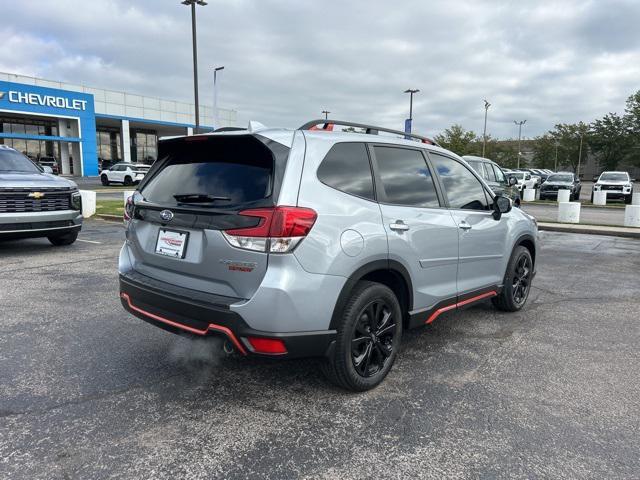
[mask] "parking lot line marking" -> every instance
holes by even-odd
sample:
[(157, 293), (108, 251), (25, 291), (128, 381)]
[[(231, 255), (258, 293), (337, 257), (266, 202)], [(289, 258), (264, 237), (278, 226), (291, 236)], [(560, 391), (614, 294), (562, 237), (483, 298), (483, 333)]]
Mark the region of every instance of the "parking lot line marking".
[(89, 243), (94, 244), (102, 244), (102, 242), (95, 241), (82, 239), (77, 239), (77, 241)]

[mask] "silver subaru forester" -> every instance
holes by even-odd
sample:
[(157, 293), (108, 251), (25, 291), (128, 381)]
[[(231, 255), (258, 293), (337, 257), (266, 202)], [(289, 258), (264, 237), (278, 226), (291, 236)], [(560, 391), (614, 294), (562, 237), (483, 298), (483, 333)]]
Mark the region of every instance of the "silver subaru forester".
[(225, 348), (242, 354), (285, 358), (320, 357), (323, 372), (335, 383), (347, 389), (361, 391), (375, 387), (388, 374), (397, 355), (403, 330), (430, 323), (444, 313), (487, 298), (500, 310), (517, 311), (525, 305), (535, 272), (537, 248), (537, 225), (532, 218), (490, 188), (461, 158), (419, 135), (354, 123), (316, 120), (296, 130), (256, 128), (163, 139), (158, 159), (127, 204), (125, 218), (128, 226), (119, 261), (120, 295), (124, 308), (141, 319), (176, 334), (225, 337)]

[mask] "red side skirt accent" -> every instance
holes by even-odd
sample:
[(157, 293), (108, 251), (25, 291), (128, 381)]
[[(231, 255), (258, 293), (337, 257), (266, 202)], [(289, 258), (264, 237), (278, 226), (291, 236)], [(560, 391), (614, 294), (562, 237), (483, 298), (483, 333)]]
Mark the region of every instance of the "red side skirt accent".
[(169, 325), (191, 333), (203, 336), (207, 334), (211, 330), (217, 331), (224, 334), (234, 345), (239, 352), (243, 355), (247, 354), (246, 350), (229, 328), (216, 324), (210, 323), (206, 329), (202, 330), (191, 327), (168, 319), (152, 313), (133, 305), (129, 296), (126, 292), (119, 295), (127, 302), (128, 307), (132, 310), (152, 319)]
[(428, 318), (425, 323), (428, 324), (432, 322), (441, 314), (447, 311), (464, 306), (471, 303), (487, 298), (497, 296), (497, 291), (490, 291), (480, 295), (467, 299), (463, 301), (440, 308), (434, 311)]

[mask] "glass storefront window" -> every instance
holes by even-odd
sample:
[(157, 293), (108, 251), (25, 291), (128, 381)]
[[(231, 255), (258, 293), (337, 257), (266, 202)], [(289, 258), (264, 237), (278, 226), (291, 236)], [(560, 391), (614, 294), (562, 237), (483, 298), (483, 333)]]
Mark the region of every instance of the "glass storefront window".
[(157, 159), (157, 132), (153, 131), (147, 131), (139, 130), (135, 132), (135, 142), (136, 162), (151, 164)]

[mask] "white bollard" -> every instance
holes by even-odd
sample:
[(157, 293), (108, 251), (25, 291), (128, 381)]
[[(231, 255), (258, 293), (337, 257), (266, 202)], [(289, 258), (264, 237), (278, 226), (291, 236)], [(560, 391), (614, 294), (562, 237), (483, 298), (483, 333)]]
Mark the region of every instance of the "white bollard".
[(640, 193), (634, 193), (632, 196), (632, 205), (640, 205)]
[(523, 196), (522, 200), (526, 202), (534, 201), (535, 199), (536, 193), (536, 189), (530, 189), (527, 188), (523, 189)]
[(86, 218), (93, 216), (96, 212), (96, 202), (97, 196), (95, 191), (80, 190), (81, 197), (82, 201), (82, 215)]
[(558, 222), (565, 223), (579, 223), (580, 214), (580, 210), (581, 204), (578, 202), (560, 202), (558, 206)]
[(640, 227), (640, 205), (627, 205), (625, 208), (625, 212), (624, 227)]
[(123, 194), (123, 199), (124, 205), (126, 208), (126, 205), (127, 199), (135, 193), (135, 191), (124, 191)]
[(565, 203), (570, 201), (570, 190), (565, 189), (561, 189), (559, 190), (558, 191), (557, 198), (557, 202), (560, 203)]
[(606, 205), (607, 199), (607, 192), (605, 191), (599, 190), (601, 191), (594, 191), (593, 194), (593, 204), (596, 205)]

